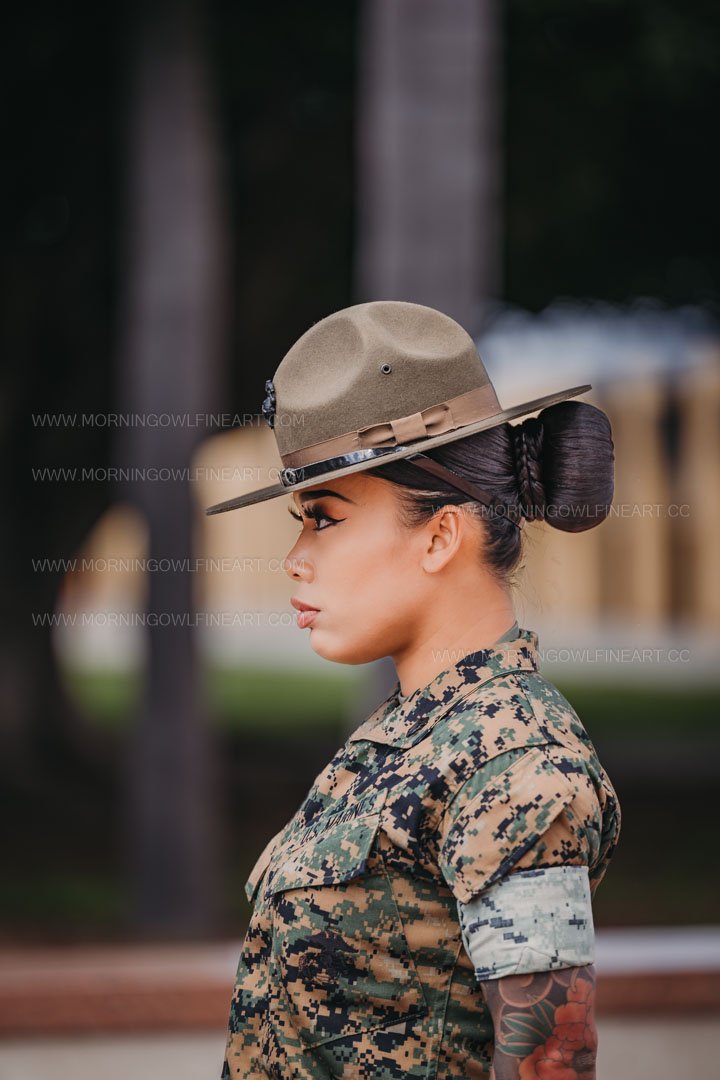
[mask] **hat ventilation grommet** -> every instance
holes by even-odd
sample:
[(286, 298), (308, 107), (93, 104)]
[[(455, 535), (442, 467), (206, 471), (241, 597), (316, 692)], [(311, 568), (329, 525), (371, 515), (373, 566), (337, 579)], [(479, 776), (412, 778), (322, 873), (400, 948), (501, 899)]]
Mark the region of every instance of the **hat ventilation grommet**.
[(380, 373), (387, 374), (392, 372), (392, 366), (388, 363), (383, 363), (380, 368)]

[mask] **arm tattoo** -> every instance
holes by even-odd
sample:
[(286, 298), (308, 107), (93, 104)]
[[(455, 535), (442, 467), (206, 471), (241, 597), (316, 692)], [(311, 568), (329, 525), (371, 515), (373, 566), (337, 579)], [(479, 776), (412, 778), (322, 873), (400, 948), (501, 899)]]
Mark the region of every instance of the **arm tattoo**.
[(529, 974), (511, 975), (492, 980), (482, 980), (481, 985), (494, 1022), (495, 1040), (492, 1080), (595, 1080), (597, 1037), (594, 1015), (595, 969), (593, 964)]

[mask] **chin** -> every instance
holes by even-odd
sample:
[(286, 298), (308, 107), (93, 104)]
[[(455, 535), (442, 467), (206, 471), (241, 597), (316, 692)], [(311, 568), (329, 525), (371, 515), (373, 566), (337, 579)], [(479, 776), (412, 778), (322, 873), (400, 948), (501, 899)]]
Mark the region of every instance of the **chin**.
[(332, 662), (350, 665), (359, 665), (369, 663), (386, 655), (385, 651), (381, 654), (366, 643), (356, 642), (338, 642), (324, 636), (321, 631), (310, 628), (310, 644), (313, 651), (324, 659)]

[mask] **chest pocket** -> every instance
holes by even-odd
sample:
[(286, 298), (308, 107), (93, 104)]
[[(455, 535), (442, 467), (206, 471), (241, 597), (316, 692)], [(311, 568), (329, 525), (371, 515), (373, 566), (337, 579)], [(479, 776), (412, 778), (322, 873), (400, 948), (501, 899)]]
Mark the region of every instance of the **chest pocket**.
[(273, 938), (273, 978), (288, 1001), (294, 1026), (306, 1044), (317, 1046), (428, 1013), (421, 985), (407, 942), (382, 856), (375, 842), (380, 822), (379, 809), (355, 819), (334, 824), (295, 847), (286, 848), (273, 858), (263, 889), (272, 906)]

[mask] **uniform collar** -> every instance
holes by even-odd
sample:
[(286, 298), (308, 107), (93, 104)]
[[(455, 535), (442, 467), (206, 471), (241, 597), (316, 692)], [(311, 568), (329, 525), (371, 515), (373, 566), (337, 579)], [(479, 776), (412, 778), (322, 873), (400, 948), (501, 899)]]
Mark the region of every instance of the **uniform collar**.
[(458, 702), (469, 696), (485, 683), (515, 671), (537, 671), (539, 662), (537, 632), (520, 628), (516, 623), (490, 647), (469, 653), (441, 672), (426, 686), (417, 689), (405, 697), (401, 696), (399, 679), (390, 695), (349, 737), (349, 742), (364, 740), (390, 744), (404, 749), (424, 739), (436, 722)]

